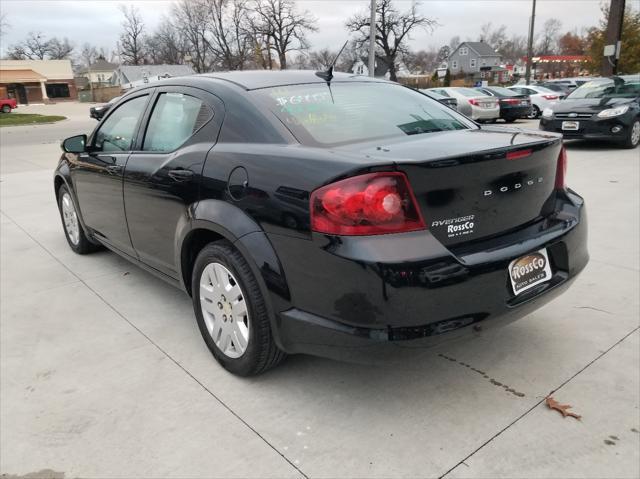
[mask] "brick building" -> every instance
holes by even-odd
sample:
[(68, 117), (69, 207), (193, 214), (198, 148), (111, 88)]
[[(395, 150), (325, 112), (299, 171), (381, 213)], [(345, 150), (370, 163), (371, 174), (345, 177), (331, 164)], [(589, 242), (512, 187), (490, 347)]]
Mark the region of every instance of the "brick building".
[(77, 99), (77, 92), (70, 60), (0, 60), (0, 98), (16, 98), (19, 104), (40, 103), (48, 103), (54, 101)]

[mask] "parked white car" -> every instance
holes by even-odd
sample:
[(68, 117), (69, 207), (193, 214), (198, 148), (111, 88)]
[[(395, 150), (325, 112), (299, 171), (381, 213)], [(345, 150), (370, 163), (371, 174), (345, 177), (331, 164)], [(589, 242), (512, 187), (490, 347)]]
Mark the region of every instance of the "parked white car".
[(460, 87), (445, 87), (441, 88), (432, 88), (428, 90), (447, 97), (455, 98), (457, 101), (457, 110), (461, 113), (477, 121), (494, 121), (498, 119), (500, 115), (500, 108), (497, 98), (485, 95), (478, 91), (472, 88)]
[(530, 97), (532, 106), (531, 114), (528, 118), (539, 118), (542, 112), (547, 108), (556, 103), (560, 100), (560, 96), (559, 92), (554, 91), (548, 88), (536, 85), (514, 85), (516, 86), (507, 87), (517, 93), (527, 95)]

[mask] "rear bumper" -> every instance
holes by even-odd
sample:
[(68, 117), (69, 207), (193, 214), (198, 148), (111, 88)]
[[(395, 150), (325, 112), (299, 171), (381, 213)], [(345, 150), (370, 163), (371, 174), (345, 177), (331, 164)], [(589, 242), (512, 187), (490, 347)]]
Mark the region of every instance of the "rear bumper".
[[(508, 323), (534, 311), (564, 291), (588, 262), (586, 216), (582, 198), (570, 192), (554, 216), (496, 239), (488, 240), (463, 250), (449, 251), (427, 232), (390, 237), (343, 238), (338, 244), (325, 237), (304, 241), (271, 237), (285, 269), (292, 296), (292, 308), (279, 313), (276, 336), (280, 347), (290, 353), (306, 353), (343, 359), (401, 341), (429, 345), (450, 340), (477, 330)], [(516, 297), (512, 293), (507, 271), (511, 259), (547, 247), (552, 267), (552, 279)]]
[[(628, 137), (630, 128), (632, 124), (632, 117), (627, 115), (623, 115), (618, 117), (607, 119), (597, 119), (595, 116), (590, 119), (576, 119), (575, 121), (579, 121), (579, 129), (576, 131), (568, 131), (562, 130), (562, 125), (563, 121), (573, 121), (572, 119), (546, 119), (542, 118), (539, 125), (540, 130), (561, 133), (564, 139), (587, 139), (596, 140), (623, 141)], [(618, 130), (614, 133), (613, 129)]]
[(531, 105), (526, 106), (516, 106), (518, 107), (505, 106), (501, 107), (500, 112), (500, 117), (509, 119), (510, 117), (515, 119), (520, 118), (526, 118), (531, 112)]
[(499, 107), (493, 108), (488, 108), (486, 109), (472, 106), (471, 115), (472, 120), (483, 120), (496, 119), (500, 117), (500, 111)]

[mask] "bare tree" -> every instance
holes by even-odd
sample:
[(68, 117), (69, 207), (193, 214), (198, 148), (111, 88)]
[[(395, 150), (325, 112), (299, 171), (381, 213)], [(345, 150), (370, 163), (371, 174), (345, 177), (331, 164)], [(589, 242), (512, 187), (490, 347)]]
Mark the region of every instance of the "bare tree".
[[(384, 65), (388, 69), (391, 81), (397, 81), (396, 71), (397, 67), (396, 62), (408, 52), (407, 42), (410, 38), (411, 32), (419, 28), (431, 30), (437, 26), (437, 22), (433, 19), (425, 17), (418, 12), (418, 3), (414, 2), (408, 11), (400, 12), (395, 8), (392, 0), (378, 0), (376, 7), (377, 17), (375, 39), (377, 49), (376, 56)], [(359, 34), (358, 41), (363, 44), (369, 41), (369, 27), (370, 17), (368, 12), (362, 12), (349, 19), (346, 25), (349, 31)]]
[(307, 49), (306, 33), (317, 30), (315, 18), (308, 11), (298, 12), (294, 0), (256, 0), (253, 5), (254, 15), (252, 23), (252, 30), (266, 39), (266, 46), (267, 50), (273, 49), (277, 55), (282, 70), (287, 69), (287, 53)]
[(249, 12), (247, 8), (247, 0), (204, 0), (209, 10), (208, 21), (208, 29), (210, 33), (209, 47), (216, 59), (225, 69), (232, 70), (243, 69), (246, 62), (251, 53), (251, 48)]
[(65, 37), (64, 39), (60, 40), (54, 37), (47, 44), (47, 53), (49, 58), (55, 60), (68, 59), (71, 55), (75, 47), (69, 42), (68, 38)]
[(433, 46), (428, 50), (421, 50), (405, 54), (404, 61), (408, 69), (413, 72), (424, 74), (433, 72), (438, 66), (438, 52)]
[(509, 63), (514, 64), (520, 60), (526, 55), (527, 47), (527, 37), (515, 34), (514, 34), (502, 43), (502, 45), (498, 51), (504, 61)]
[(139, 11), (136, 7), (130, 5), (128, 8), (124, 5), (120, 5), (120, 10), (124, 16), (124, 20), (122, 24), (123, 31), (120, 36), (119, 45), (119, 53), (124, 64), (139, 65), (144, 63), (145, 55), (144, 23)]
[(95, 46), (91, 45), (91, 44), (87, 42), (83, 44), (79, 54), (79, 59), (81, 64), (87, 68), (94, 63), (98, 56), (98, 52)]
[(317, 70), (326, 70), (332, 63), (337, 53), (338, 52), (333, 52), (326, 48), (316, 51), (310, 52), (309, 57), (309, 64), (310, 68)]
[(543, 28), (537, 50), (539, 55), (547, 55), (555, 53), (557, 51), (559, 34), (562, 24), (560, 20), (552, 18), (545, 22)]
[(209, 10), (204, 2), (197, 0), (193, 1), (189, 0), (182, 0), (172, 6), (172, 15), (175, 25), (179, 25), (180, 30), (187, 43), (187, 53), (190, 58), (190, 62), (195, 71), (199, 73), (209, 72), (211, 65), (210, 55), (208, 54), (209, 48), (207, 18), (209, 14)]
[(147, 38), (147, 47), (148, 55), (152, 63), (157, 64), (183, 64), (189, 51), (189, 43), (187, 39), (180, 29), (166, 17), (151, 36)]
[(10, 28), (10, 24), (8, 22), (6, 13), (2, 12), (1, 14), (0, 12), (0, 37), (4, 36), (9, 28)]
[(480, 41), (484, 42), (492, 46), (496, 50), (500, 50), (507, 39), (506, 25), (501, 25), (494, 28), (492, 23), (488, 22), (481, 26), (481, 32)]
[(456, 35), (450, 39), (449, 44), (450, 51), (454, 51), (460, 44), (461, 43), (461, 39), (459, 35)]

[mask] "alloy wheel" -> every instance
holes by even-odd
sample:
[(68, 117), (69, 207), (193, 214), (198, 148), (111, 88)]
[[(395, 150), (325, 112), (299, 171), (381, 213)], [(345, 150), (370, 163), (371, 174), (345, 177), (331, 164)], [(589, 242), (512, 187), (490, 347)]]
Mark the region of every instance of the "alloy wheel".
[(250, 326), (248, 309), (244, 294), (238, 282), (232, 273), (221, 263), (214, 262), (208, 264), (204, 269), (200, 278), (200, 300), (203, 317), (209, 334), (217, 347), (226, 356), (232, 358), (238, 358), (242, 356), (247, 348), (249, 340), (249, 330)]
[(76, 211), (74, 204), (69, 193), (65, 192), (62, 197), (61, 203), (63, 219), (66, 233), (72, 244), (78, 246), (80, 239), (80, 228)]
[(631, 144), (634, 146), (638, 145), (640, 141), (640, 121), (635, 121), (632, 127), (631, 136)]

